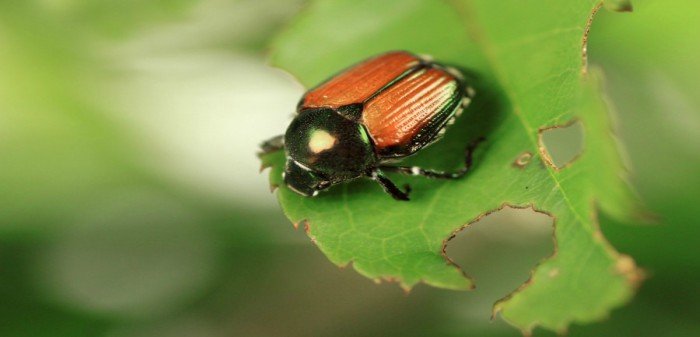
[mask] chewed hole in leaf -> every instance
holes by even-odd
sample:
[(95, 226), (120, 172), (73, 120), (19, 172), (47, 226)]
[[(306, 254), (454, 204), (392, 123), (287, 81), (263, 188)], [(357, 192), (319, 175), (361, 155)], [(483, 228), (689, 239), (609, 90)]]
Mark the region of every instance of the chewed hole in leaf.
[(541, 129), (539, 135), (540, 149), (545, 160), (551, 165), (558, 169), (564, 168), (576, 160), (582, 153), (584, 149), (584, 131), (582, 123), (578, 121), (574, 121), (567, 124), (559, 126), (555, 126)]
[(528, 151), (525, 151), (516, 158), (513, 163), (513, 166), (522, 169), (529, 164), (532, 158), (532, 153)]
[(545, 258), (551, 256), (554, 250), (554, 243), (552, 239), (553, 218), (546, 214), (535, 211), (531, 208), (517, 208), (506, 206), (469, 225), (448, 242), (446, 251), (447, 255), (469, 275), (475, 279), (476, 287), (474, 300), (484, 306), (478, 310), (471, 308), (469, 312), (488, 313), (495, 301), (505, 296), (529, 279), (530, 270)]

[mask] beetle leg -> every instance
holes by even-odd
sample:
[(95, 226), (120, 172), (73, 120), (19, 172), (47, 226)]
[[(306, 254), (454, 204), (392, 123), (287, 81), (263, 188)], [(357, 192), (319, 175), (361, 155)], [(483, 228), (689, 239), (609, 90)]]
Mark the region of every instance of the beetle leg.
[(279, 135), (267, 140), (260, 145), (261, 151), (258, 155), (263, 155), (278, 151), (283, 149), (284, 147), (284, 135)]
[(384, 176), (382, 172), (378, 169), (370, 170), (369, 177), (378, 182), (382, 187), (386, 193), (390, 194), (393, 198), (397, 200), (408, 201), (409, 199), (408, 193), (410, 192), (410, 187), (406, 185), (406, 192), (400, 190), (388, 177)]
[(428, 178), (441, 179), (458, 179), (464, 176), (470, 169), (473, 163), (472, 156), (479, 143), (486, 139), (482, 136), (468, 145), (465, 150), (465, 165), (462, 169), (452, 172), (445, 172), (425, 169), (415, 166), (411, 167), (393, 166), (380, 166), (381, 169), (390, 172), (394, 172), (408, 175), (419, 176), (423, 176)]

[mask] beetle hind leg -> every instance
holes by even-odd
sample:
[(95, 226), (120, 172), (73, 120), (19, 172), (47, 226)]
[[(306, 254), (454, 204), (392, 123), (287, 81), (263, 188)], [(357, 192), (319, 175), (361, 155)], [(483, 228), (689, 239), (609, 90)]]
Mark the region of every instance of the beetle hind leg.
[(261, 143), (260, 148), (261, 151), (258, 154), (259, 156), (264, 155), (284, 149), (284, 135), (278, 135)]
[(457, 171), (447, 172), (425, 169), (415, 166), (411, 167), (403, 166), (381, 166), (380, 168), (385, 171), (398, 173), (415, 176), (422, 176), (435, 179), (458, 179), (464, 176), (471, 168), (473, 164), (473, 153), (479, 144), (486, 139), (483, 136), (468, 145), (465, 150), (465, 166)]
[(394, 199), (402, 201), (409, 201), (410, 186), (405, 185), (406, 192), (402, 191), (387, 177), (378, 169), (374, 169), (368, 173), (369, 178), (376, 181), (381, 185), (385, 192), (391, 195)]

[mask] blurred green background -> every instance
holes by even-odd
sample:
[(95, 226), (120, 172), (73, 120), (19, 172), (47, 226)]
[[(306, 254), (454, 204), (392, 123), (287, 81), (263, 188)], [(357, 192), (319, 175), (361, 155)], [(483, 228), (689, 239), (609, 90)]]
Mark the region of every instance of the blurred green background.
[[(489, 316), (492, 303), (526, 280), (529, 269), (552, 250), (550, 218), (522, 210), (506, 210), (489, 216), (451, 242), (447, 253), (479, 281), (475, 292), (456, 292), (419, 286), (407, 297), (395, 284), (375, 284), (352, 271), (337, 269), (311, 244), (302, 231), (295, 231), (278, 208), (255, 154), (259, 142), (284, 130), (303, 88), (284, 72), (266, 66), (267, 42), (305, 6), (302, 0), (162, 0), (148, 1), (126, 0), (1, 0), (0, 5), (0, 337), (9, 336), (437, 336), (518, 336), (520, 332)], [(700, 202), (700, 2), (694, 1), (637, 0), (634, 13), (600, 12), (592, 28), (589, 48), (590, 62), (603, 67), (635, 188), (661, 224), (632, 226), (601, 218), (603, 231), (619, 251), (632, 255), (649, 276), (632, 303), (614, 311), (607, 321), (569, 329), (572, 336), (700, 336), (700, 255), (697, 242), (700, 235), (695, 206)], [(538, 329), (534, 335), (553, 335)]]

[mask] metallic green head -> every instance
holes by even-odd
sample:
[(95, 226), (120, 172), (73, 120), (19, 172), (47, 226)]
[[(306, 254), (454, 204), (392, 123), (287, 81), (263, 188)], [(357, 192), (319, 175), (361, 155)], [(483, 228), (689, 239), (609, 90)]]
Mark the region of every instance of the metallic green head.
[(364, 127), (359, 123), (342, 116), (332, 109), (327, 108), (302, 110), (290, 125), (285, 134), (285, 144), (287, 152), (287, 161), (284, 178), (286, 185), (296, 192), (306, 196), (312, 196), (334, 184), (359, 177), (376, 164), (377, 158), (374, 152), (372, 143)]

